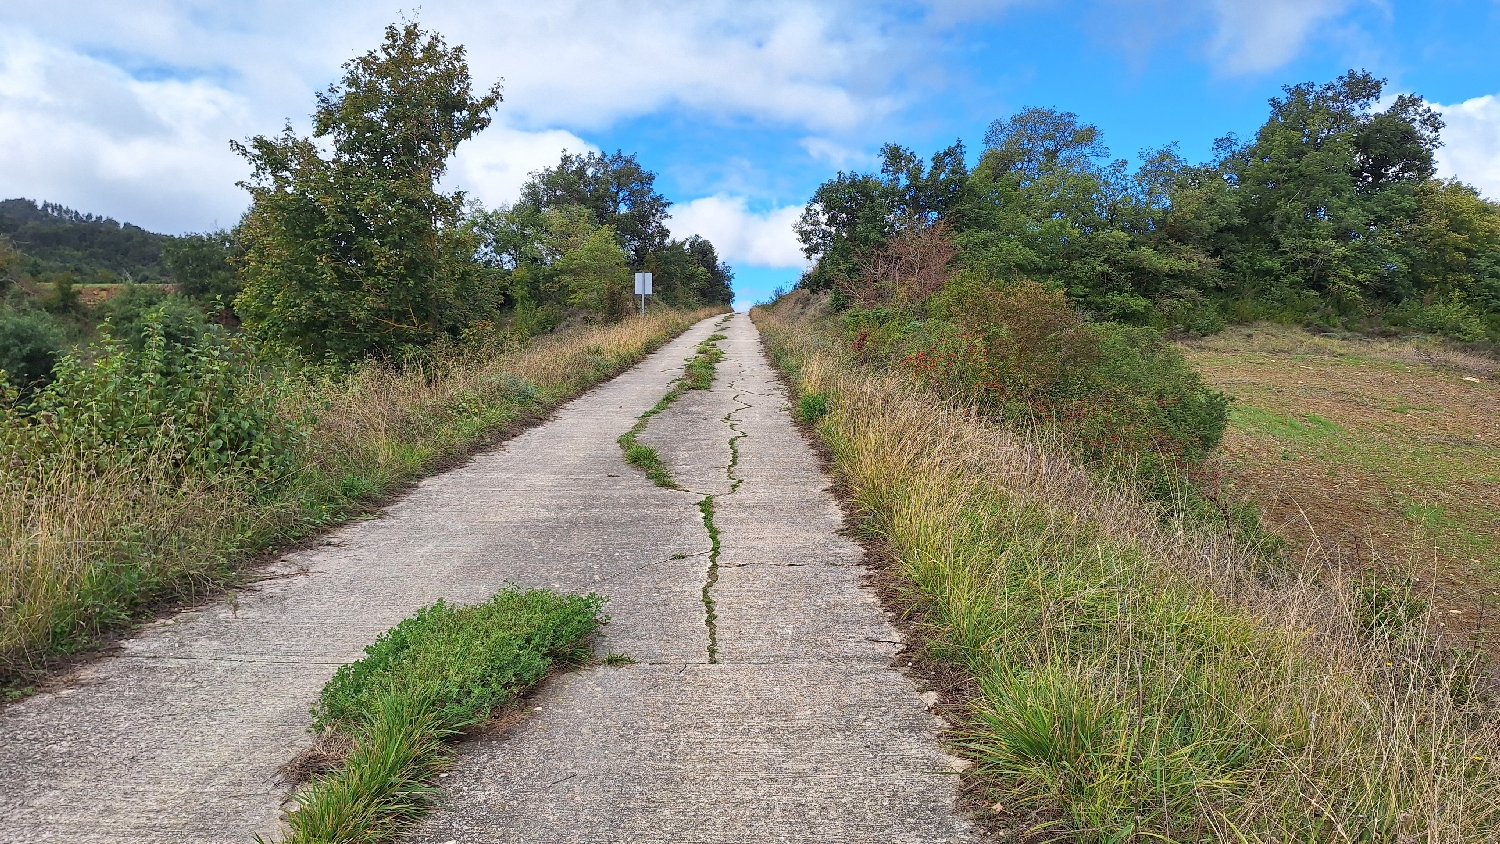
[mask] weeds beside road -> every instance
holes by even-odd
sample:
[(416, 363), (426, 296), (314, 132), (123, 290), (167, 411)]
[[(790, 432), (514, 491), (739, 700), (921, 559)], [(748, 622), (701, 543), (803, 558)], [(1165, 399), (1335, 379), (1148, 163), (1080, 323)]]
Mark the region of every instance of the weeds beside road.
[[(97, 368), (79, 377), (99, 422), (56, 422), (54, 428), (88, 434), (101, 424), (138, 438), (140, 447), (128, 453), (107, 451), (118, 433), (85, 447), (58, 448), (40, 439), (33, 420), (4, 417), (8, 462), (0, 465), (0, 678), (17, 687), (59, 655), (79, 650), (160, 605), (189, 599), (235, 583), (249, 556), (296, 540), (359, 514), (384, 496), (629, 367), (696, 321), (718, 310), (691, 313), (666, 311), (612, 325), (541, 337), (519, 348), (480, 344), (455, 347), (398, 369), (372, 363), (340, 375), (308, 374), (265, 379), (241, 378), (232, 408), (245, 421), (226, 426), (211, 394), (173, 426), (158, 408), (174, 399), (176, 361), (131, 380)], [(230, 434), (204, 434), (251, 423), (289, 430), (273, 460), (187, 464), (183, 454), (214, 451)], [(210, 367), (191, 384), (197, 390), (224, 388)]]
[(798, 390), (798, 416), (813, 420), (852, 496), (863, 528), (888, 545), (898, 581), (932, 656), (971, 679), (976, 694), (952, 737), (955, 750), (977, 763), (969, 782), (986, 800), (985, 820), (1023, 840), (1142, 841), (1492, 841), (1500, 822), (1500, 717), (1475, 682), (1471, 665), (1433, 646), (1397, 595), (1374, 594), (1292, 560), (1273, 560), (1209, 521), (1181, 518), (1130, 483), (1100, 480), (1045, 435), (941, 398), (910, 376), (860, 364), (834, 340), (825, 339), (792, 300), (754, 313), (773, 355)]

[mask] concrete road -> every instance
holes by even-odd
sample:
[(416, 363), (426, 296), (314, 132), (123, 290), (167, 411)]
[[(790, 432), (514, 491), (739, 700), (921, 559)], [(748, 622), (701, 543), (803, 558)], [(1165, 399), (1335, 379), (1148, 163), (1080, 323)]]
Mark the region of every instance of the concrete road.
[[(532, 700), (538, 711), (509, 731), (466, 742), (444, 784), (444, 802), (412, 839), (425, 842), (944, 842), (969, 840), (969, 825), (953, 808), (957, 780), (912, 682), (889, 666), (900, 639), (861, 580), (858, 548), (836, 534), (841, 518), (814, 457), (789, 423), (784, 395), (762, 357), (754, 327), (740, 314), (724, 325), (726, 357), (711, 391), (693, 392), (653, 420), (642, 440), (658, 447), (685, 491), (659, 489), (622, 461), (615, 438), (667, 390), (696, 344), (715, 330), (714, 321), (699, 324), (635, 369), (566, 406), (551, 421), (420, 486), (376, 519), (345, 526), (315, 550), (291, 554), (254, 591), (153, 625), (126, 642), (121, 652), (80, 669), (65, 686), (0, 710), (0, 842), (244, 842), (254, 834), (274, 835), (285, 790), (274, 770), (308, 743), (309, 708), (327, 677), (393, 623), (438, 598), (477, 602), (508, 583), (602, 593), (612, 620), (597, 648), (633, 657), (633, 666), (592, 668), (555, 678)], [(715, 566), (699, 505), (710, 494), (722, 546)]]

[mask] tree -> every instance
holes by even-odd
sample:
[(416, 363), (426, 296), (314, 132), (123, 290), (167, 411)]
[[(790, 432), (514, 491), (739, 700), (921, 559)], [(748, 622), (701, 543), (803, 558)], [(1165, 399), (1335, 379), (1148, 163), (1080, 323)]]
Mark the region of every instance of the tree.
[[(254, 200), (237, 233), (245, 251), (238, 264), (245, 288), (234, 303), (248, 330), (268, 341), (314, 355), (349, 360), (371, 353), (388, 355), (446, 334), (453, 335), (500, 304), (497, 279), (475, 260), (478, 236), (462, 223), (463, 194), (440, 194), (436, 186), (457, 146), (490, 124), (490, 112), (501, 100), (499, 84), (475, 96), (464, 50), (409, 23), (387, 28), (382, 46), (346, 64), (343, 80), (318, 96), (314, 138), (299, 138), (289, 126), (277, 137), (260, 136), (233, 147), (254, 166), (252, 180), (243, 184)], [(315, 139), (325, 139), (326, 157)]]
[(968, 180), (964, 147), (961, 141), (934, 154), (927, 166), (911, 151), (894, 143), (882, 147), (882, 168), (880, 176), (842, 172), (819, 187), (795, 227), (805, 255), (816, 263), (800, 283), (810, 290), (835, 289), (857, 277), (863, 265), (898, 231), (911, 226), (925, 227), (940, 218), (963, 212)]
[(629, 311), (630, 279), (624, 252), (616, 241), (614, 231), (608, 226), (599, 226), (588, 234), (575, 246), (560, 256), (552, 265), (570, 306), (589, 310), (611, 319), (619, 319)]
[(654, 189), (655, 174), (641, 167), (634, 154), (626, 155), (619, 151), (609, 155), (591, 152), (583, 155), (563, 153), (558, 165), (533, 174), (523, 186), (519, 206), (529, 206), (540, 211), (578, 205), (590, 211), (596, 225), (610, 226), (616, 233), (635, 266), (642, 265), (648, 253), (664, 248), (670, 236), (665, 223), (671, 202)]
[(180, 294), (191, 299), (207, 302), (220, 301), (227, 309), (241, 290), (239, 280), (233, 264), (235, 245), (233, 235), (227, 231), (222, 230), (214, 232), (186, 235), (165, 240), (162, 247), (162, 257)]
[(1244, 256), (1262, 276), (1268, 266), (1285, 287), (1321, 296), (1335, 309), (1353, 310), (1367, 300), (1399, 300), (1410, 292), (1411, 280), (1395, 259), (1418, 206), (1417, 186), (1431, 178), (1442, 122), (1416, 95), (1400, 95), (1386, 111), (1374, 111), (1386, 83), (1363, 71), (1350, 71), (1331, 83), (1286, 85), (1284, 97), (1271, 99), (1271, 115), (1251, 142), (1241, 147), (1227, 145), (1220, 166), (1235, 189), (1241, 220), (1236, 234)]

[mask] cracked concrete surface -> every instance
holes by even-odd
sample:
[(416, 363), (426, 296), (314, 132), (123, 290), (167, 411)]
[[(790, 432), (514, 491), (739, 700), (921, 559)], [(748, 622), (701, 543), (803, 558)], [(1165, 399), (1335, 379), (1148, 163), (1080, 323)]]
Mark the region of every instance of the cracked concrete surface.
[[(730, 320), (713, 390), (691, 392), (651, 422), (641, 441), (657, 447), (684, 491), (657, 488), (625, 463), (614, 440), (665, 393), (696, 345), (716, 329), (702, 322), (638, 367), (561, 409), (552, 420), (455, 470), (428, 480), (377, 518), (340, 528), (322, 547), (289, 555), (271, 573), (282, 574), (227, 602), (182, 613), (128, 639), (119, 652), (77, 670), (65, 686), (0, 710), (0, 842), (239, 842), (274, 832), (284, 790), (274, 770), (308, 742), (309, 707), (336, 666), (354, 659), (378, 633), (433, 600), (480, 601), (508, 582), (606, 594), (611, 618), (597, 649), (629, 654), (638, 664), (582, 670), (549, 680), (533, 701), (538, 711), (504, 735), (486, 735), (461, 745), (440, 806), (410, 839), (422, 842), (953, 842), (970, 840), (969, 824), (953, 809), (957, 779), (935, 740), (937, 726), (910, 680), (889, 665), (900, 638), (861, 579), (859, 548), (836, 534), (842, 519), (814, 456), (789, 423), (785, 396), (761, 355), (755, 328), (742, 314)], [(719, 662), (709, 664), (704, 592), (709, 544), (697, 503), (711, 494), (722, 544), (713, 598)]]
[[(639, 664), (591, 669), (554, 678), (534, 699), (536, 712), (506, 733), (466, 742), (445, 784), (444, 803), (410, 840), (424, 844), (499, 842), (881, 842), (959, 842), (973, 840), (969, 824), (954, 808), (958, 777), (934, 738), (940, 724), (924, 707), (916, 686), (890, 665), (901, 638), (862, 579), (861, 548), (837, 534), (843, 519), (814, 454), (790, 423), (785, 392), (761, 354), (757, 332), (746, 316), (737, 314), (721, 332), (728, 335), (711, 391), (690, 391), (651, 421), (639, 440), (657, 449), (683, 491), (672, 492), (686, 513), (711, 494), (722, 547), (712, 592), (718, 661), (710, 664), (704, 620), (675, 630), (673, 653), (693, 652), (691, 658), (665, 659), (634, 652), (606, 638), (605, 648), (629, 652)], [(651, 599), (610, 590), (611, 609)]]

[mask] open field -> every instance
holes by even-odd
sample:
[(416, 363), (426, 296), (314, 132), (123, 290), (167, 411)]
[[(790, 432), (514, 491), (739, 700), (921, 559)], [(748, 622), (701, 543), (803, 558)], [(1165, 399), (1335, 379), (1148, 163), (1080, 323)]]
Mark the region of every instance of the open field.
[(1414, 593), (1433, 604), (1432, 632), (1464, 634), (1483, 647), (1492, 663), (1500, 662), (1500, 379), (1500, 362), (1426, 343), (1330, 338), (1281, 325), (1235, 326), (1218, 335), (1183, 343), (1180, 347), (1203, 376), (1236, 399), (1224, 444), (1220, 480), (1228, 496), (1256, 501), (1268, 525), (1290, 541), (1292, 553), (1316, 557), (1387, 582), (1412, 580)]

